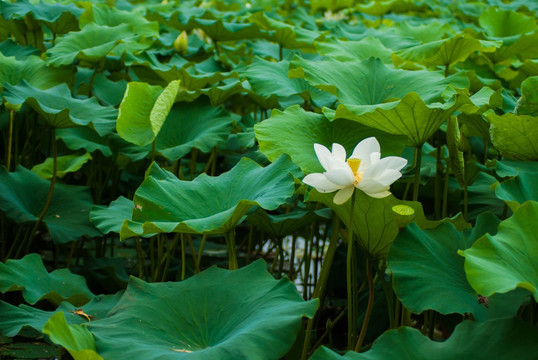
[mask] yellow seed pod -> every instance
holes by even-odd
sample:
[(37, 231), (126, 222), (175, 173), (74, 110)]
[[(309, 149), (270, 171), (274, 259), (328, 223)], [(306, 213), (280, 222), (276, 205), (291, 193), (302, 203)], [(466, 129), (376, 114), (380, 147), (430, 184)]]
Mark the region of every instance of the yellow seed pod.
[(174, 48), (180, 53), (186, 52), (188, 47), (188, 37), (186, 32), (185, 30), (180, 33), (180, 34), (175, 40), (173, 44)]

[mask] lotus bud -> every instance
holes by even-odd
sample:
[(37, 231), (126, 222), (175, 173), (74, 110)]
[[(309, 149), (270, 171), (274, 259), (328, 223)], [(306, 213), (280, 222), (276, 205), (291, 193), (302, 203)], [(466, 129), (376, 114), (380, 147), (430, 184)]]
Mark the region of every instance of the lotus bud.
[(180, 33), (180, 34), (175, 40), (173, 44), (174, 48), (180, 53), (186, 52), (188, 47), (188, 37), (186, 32), (185, 30)]

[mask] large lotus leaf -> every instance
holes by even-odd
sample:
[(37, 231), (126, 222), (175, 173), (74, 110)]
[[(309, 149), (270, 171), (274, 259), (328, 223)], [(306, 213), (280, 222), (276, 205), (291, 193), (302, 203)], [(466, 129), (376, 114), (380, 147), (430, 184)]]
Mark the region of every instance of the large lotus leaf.
[(524, 204), (509, 218), (501, 223), (495, 236), (485, 235), (476, 241), (471, 248), (461, 252), (465, 259), (465, 270), (469, 283), (479, 293), (485, 296), (489, 296), (495, 293), (504, 293), (517, 288), (524, 288), (533, 293), (534, 298), (538, 300), (538, 235), (535, 230), (535, 223), (538, 216), (538, 202), (529, 201)]
[(119, 106), (123, 98), (123, 94), (125, 93), (128, 82), (124, 80), (114, 81), (111, 80), (101, 73), (100, 73), (95, 76), (94, 82), (92, 88), (92, 93), (105, 105), (110, 105), (115, 107)]
[(298, 95), (307, 100), (311, 98), (313, 103), (319, 107), (332, 105), (336, 100), (335, 96), (312, 86), (302, 79), (292, 79), (288, 78), (289, 61), (285, 60), (278, 62), (267, 61), (257, 57), (246, 67), (244, 74), (247, 78), (252, 89), (257, 95), (266, 98), (273, 96), (280, 98), (288, 98), (294, 95)]
[(310, 30), (304, 28), (298, 27), (270, 18), (263, 12), (258, 12), (250, 16), (250, 20), (259, 25), (261, 29), (266, 30), (265, 36), (260, 36), (277, 43), (284, 48), (291, 49), (310, 49), (314, 47), (313, 45), (314, 41), (322, 35), (319, 32)]
[(160, 131), (176, 98), (179, 88), (179, 81), (172, 81), (164, 90), (158, 86), (152, 86), (146, 83), (138, 82), (133, 82), (129, 83), (120, 107), (116, 126), (119, 135), (125, 140), (140, 146), (144, 146), (153, 142)]
[(185, 281), (172, 283), (147, 283), (132, 276), (124, 295), (106, 319), (92, 321), (86, 325), (95, 337), (97, 352), (107, 359), (129, 358), (134, 360), (152, 358), (171, 359), (274, 359), (282, 357), (292, 345), (301, 326), (303, 316), (313, 317), (317, 306), (317, 300), (306, 302), (299, 296), (294, 285), (287, 279), (276, 280), (265, 271), (266, 263), (260, 260), (238, 270), (230, 271), (213, 267)]
[(511, 160), (495, 161), (494, 159), (497, 174), (502, 177), (507, 176), (511, 177), (503, 182), (498, 182), (491, 186), (495, 189), (495, 195), (500, 199), (506, 202), (512, 211), (514, 212), (524, 203), (529, 200), (538, 201), (538, 188), (535, 182), (538, 175), (538, 164), (535, 162), (528, 162)]
[(467, 34), (460, 34), (447, 39), (439, 40), (430, 42), (393, 53), (394, 66), (400, 67), (407, 62), (417, 63), (428, 67), (445, 66), (449, 66), (455, 63), (463, 61), (472, 54), (476, 52), (493, 52), (501, 46), (501, 42), (479, 40)]
[(392, 63), (392, 51), (386, 48), (380, 40), (373, 36), (369, 36), (357, 41), (344, 41), (332, 38), (322, 42), (316, 42), (315, 46), (318, 52), (322, 55), (330, 57), (342, 62), (345, 61), (354, 61), (367, 59), (373, 56), (380, 59), (385, 63)]
[(55, 128), (65, 128), (91, 124), (98, 134), (103, 136), (111, 132), (114, 128), (118, 111), (112, 107), (108, 106), (101, 106), (95, 98), (85, 99), (83, 100), (72, 97), (69, 87), (65, 84), (58, 85), (47, 90), (41, 90), (32, 86), (24, 80), (16, 86), (6, 84), (2, 95), (6, 101), (14, 105), (26, 103), (41, 115), (49, 124)]
[[(92, 199), (89, 189), (81, 186), (67, 185), (56, 183), (54, 189), (52, 200), (43, 221), (49, 230), (51, 236), (55, 243), (64, 243), (76, 240), (82, 236), (97, 236), (101, 234), (89, 221), (89, 214), (92, 204)], [(0, 209), (5, 212), (8, 217), (18, 223), (33, 223), (38, 219), (44, 207), (49, 189), (51, 183), (21, 166), (18, 166), (15, 172), (8, 172), (4, 167), (0, 168)]]
[[(427, 43), (440, 40), (446, 37), (446, 34), (450, 34), (454, 32), (451, 26), (447, 22), (435, 20), (426, 23), (420, 22), (414, 23), (416, 22), (406, 21), (400, 22), (389, 28), (386, 30), (395, 32), (403, 40), (406, 38), (411, 38), (420, 43)], [(413, 47), (413, 45), (409, 46), (405, 46), (404, 48)]]
[(23, 304), (15, 306), (0, 300), (0, 333), (12, 337), (17, 335), (23, 327), (28, 326), (40, 332), (45, 324), (53, 314), (60, 312), (65, 312), (67, 324), (79, 325), (88, 322), (87, 318), (81, 315), (76, 315), (75, 310), (79, 309), (89, 316), (90, 320), (101, 319), (105, 318), (110, 310), (117, 304), (123, 293), (123, 291), (113, 295), (101, 295), (93, 297), (91, 301), (81, 306), (76, 306), (67, 301), (63, 301), (54, 311), (47, 311), (43, 310)]
[[(503, 103), (502, 94), (502, 90), (500, 89), (496, 91), (486, 86), (484, 86), (477, 92), (468, 98), (463, 100), (466, 102), (457, 110), (467, 114), (481, 114), (490, 109), (501, 108)], [(485, 133), (485, 138), (489, 137), (488, 130)], [(481, 122), (487, 125), (487, 123), (482, 120)], [(465, 134), (468, 136), (471, 134)]]
[(106, 4), (90, 4), (80, 19), (81, 28), (93, 23), (98, 25), (112, 27), (118, 26), (124, 24), (129, 24), (134, 32), (141, 35), (159, 37), (159, 24), (156, 22), (151, 22), (147, 20), (142, 13), (134, 11), (125, 11), (109, 6)]
[(209, 98), (211, 106), (217, 107), (225, 103), (227, 99), (236, 94), (240, 93), (245, 92), (245, 87), (243, 86), (243, 82), (233, 79), (226, 79), (222, 82), (226, 84), (217, 86), (212, 86), (208, 88), (197, 90), (192, 91), (184, 90), (180, 90), (177, 97), (176, 96), (176, 101), (192, 102), (197, 99), (202, 95), (205, 95)]
[(91, 153), (98, 150), (105, 156), (108, 157), (112, 155), (112, 151), (108, 145), (106, 139), (100, 136), (92, 129), (88, 127), (76, 127), (56, 130), (56, 140), (61, 139), (69, 149), (76, 151), (82, 149), (83, 149)]
[(109, 206), (102, 206), (94, 205), (90, 213), (90, 220), (103, 234), (107, 234), (111, 232), (120, 233), (121, 228), (124, 221), (132, 219), (133, 210), (135, 205), (134, 205), (133, 201), (121, 196), (119, 198), (111, 202)]
[(491, 55), (491, 58), (496, 62), (501, 62), (514, 57), (517, 57), (522, 60), (529, 59), (534, 59), (538, 57), (538, 49), (534, 45), (538, 39), (538, 31), (530, 33), (516, 36), (509, 38), (503, 38), (503, 46), (499, 48), (496, 52)]
[[(57, 157), (57, 172), (56, 174), (58, 178), (62, 178), (69, 173), (78, 171), (85, 163), (92, 159), (91, 155), (88, 153), (82, 154), (84, 155), (75, 154), (60, 156)], [(33, 172), (45, 179), (51, 179), (53, 175), (53, 158), (47, 158), (43, 163), (33, 166), (31, 170)]]
[(486, 359), (525, 359), (536, 352), (536, 339), (538, 335), (538, 329), (530, 324), (516, 318), (506, 318), (481, 322), (465, 321), (456, 326), (454, 332), (449, 339), (443, 342), (433, 341), (422, 335), (419, 330), (408, 327), (403, 327), (385, 332), (374, 344), (370, 350), (364, 353), (349, 352), (343, 356), (323, 347), (312, 356), (311, 360), (421, 360)]
[(538, 26), (534, 17), (527, 16), (522, 13), (510, 10), (504, 10), (500, 8), (491, 6), (485, 9), (482, 13), (478, 20), (481, 27), (486, 31), (487, 35), (493, 38), (508, 38), (538, 30)]
[(319, 143), (329, 147), (334, 143), (342, 144), (350, 154), (359, 141), (370, 136), (375, 136), (382, 145), (383, 155), (401, 155), (406, 142), (405, 137), (387, 134), (375, 129), (346, 120), (336, 120), (330, 123), (323, 115), (305, 111), (296, 104), (282, 112), (278, 110), (273, 110), (269, 119), (255, 125), (255, 133), (260, 145), (260, 149), (272, 162), (283, 154), (287, 154), (305, 173), (318, 172), (323, 170), (315, 155), (314, 144)]
[(161, 169), (155, 164), (151, 167), (150, 174), (137, 190), (133, 200), (135, 204), (132, 220), (124, 222), (120, 235), (124, 238), (143, 234), (167, 232), (202, 233), (225, 233), (233, 229), (242, 219), (252, 206), (259, 206), (267, 210), (274, 210), (295, 192), (293, 177), (290, 173), (294, 167), (289, 158), (284, 156), (272, 164), (264, 168), (248, 158), (244, 158), (231, 170), (216, 177), (211, 177), (203, 174), (192, 181), (182, 181), (177, 179), (175, 175)]
[(458, 95), (453, 100), (443, 104), (437, 103), (428, 105), (422, 100), (418, 94), (413, 91), (404, 96), (402, 100), (384, 104), (377, 106), (351, 106), (339, 105), (335, 111), (325, 108), (323, 113), (329, 118), (340, 119), (348, 119), (390, 134), (407, 136), (409, 145), (415, 147), (421, 147), (452, 114), (461, 104), (465, 102), (464, 97)]
[(102, 360), (104, 359), (95, 352), (95, 344), (93, 336), (85, 326), (81, 325), (67, 325), (64, 312), (60, 312), (53, 315), (43, 327), (43, 333), (46, 334), (53, 343), (63, 346), (70, 354), (74, 360)]
[(62, 269), (56, 270), (50, 273), (46, 270), (39, 254), (30, 254), (19, 260), (9, 259), (5, 264), (0, 262), (0, 292), (4, 293), (10, 291), (21, 291), (24, 298), (29, 304), (34, 304), (41, 300), (45, 299), (57, 305), (66, 300), (78, 306), (82, 305), (86, 303), (95, 296), (88, 288), (85, 280), (82, 276), (73, 274), (67, 269)]
[(103, 59), (107, 55), (121, 42), (127, 42), (131, 43), (136, 42), (139, 35), (133, 32), (131, 25), (124, 24), (113, 27), (103, 26), (93, 23), (84, 27), (81, 31), (71, 32), (57, 39), (55, 46), (47, 51), (47, 63), (53, 66), (70, 65), (76, 59), (94, 63)]
[(482, 321), (492, 318), (511, 316), (515, 314), (520, 306), (523, 298), (529, 294), (525, 290), (507, 294), (497, 294), (489, 299), (489, 308), (478, 302), (478, 295), (467, 281), (464, 269), (464, 259), (458, 255), (458, 250), (469, 248), (476, 239), (486, 233), (493, 235), (497, 232), (497, 226), (500, 221), (491, 213), (481, 213), (472, 232), (468, 230), (458, 232), (452, 224), (445, 223), (436, 228), (428, 230), (422, 230), (415, 224), (411, 224), (402, 230), (389, 251), (387, 271), (391, 272), (393, 277), (393, 286), (396, 294), (406, 308), (415, 313), (420, 313), (426, 310), (431, 309), (443, 314), (457, 313), (461, 314), (472, 313), (475, 319)]
[(210, 152), (213, 147), (223, 143), (230, 133), (233, 124), (237, 119), (233, 116), (225, 111), (222, 107), (214, 107), (202, 99), (191, 103), (179, 103), (173, 107), (160, 132), (156, 139), (156, 148), (158, 152), (169, 159), (174, 161), (182, 157), (190, 152), (192, 148), (196, 148), (205, 153)]
[(233, 41), (256, 38), (263, 38), (264, 33), (257, 24), (251, 23), (244, 23), (226, 22), (222, 19), (199, 19), (195, 19), (196, 27), (200, 29), (214, 41)]
[(0, 43), (0, 53), (4, 55), (4, 57), (14, 57), (18, 60), (22, 60), (29, 56), (34, 55), (40, 56), (38, 55), (40, 54), (39, 50), (31, 46), (22, 46), (16, 43), (8, 38)]
[(77, 7), (73, 4), (65, 4), (42, 2), (35, 3), (28, 0), (20, 0), (13, 3), (3, 1), (0, 5), (2, 16), (6, 19), (22, 19), (29, 14), (35, 19), (44, 22), (54, 34), (62, 34), (78, 28), (78, 22), (77, 18), (82, 14), (83, 10)]
[(441, 99), (442, 92), (450, 85), (459, 88), (467, 87), (467, 77), (460, 75), (453, 75), (445, 78), (441, 71), (408, 71), (400, 69), (396, 69), (386, 66), (381, 59), (371, 58), (358, 62), (341, 62), (331, 58), (320, 61), (310, 61), (296, 56), (291, 65), (296, 68), (289, 71), (289, 76), (304, 78), (311, 84), (335, 95), (342, 105), (379, 105), (391, 100), (400, 99), (410, 92), (414, 92), (427, 104)]
[(538, 144), (538, 118), (527, 115), (517, 115), (510, 113), (505, 114), (501, 116), (497, 115), (494, 111), (488, 111), (486, 116), (490, 123), (490, 134), (492, 142), (495, 147), (504, 157), (521, 160), (538, 161), (538, 147), (535, 145)]
[(16, 85), (23, 80), (25, 80), (34, 87), (41, 89), (46, 89), (60, 84), (65, 82), (69, 83), (73, 76), (72, 68), (51, 68), (47, 67), (45, 61), (38, 56), (30, 56), (20, 59), (11, 56), (7, 57), (0, 53), (0, 84), (8, 83), (14, 85)]
[(359, 245), (372, 256), (379, 258), (385, 258), (400, 229), (413, 222), (423, 229), (433, 228), (444, 222), (452, 222), (459, 230), (468, 226), (461, 215), (453, 218), (448, 218), (438, 221), (431, 221), (426, 218), (421, 203), (417, 202), (400, 200), (391, 195), (380, 199), (372, 198), (359, 190), (355, 190), (355, 197), (352, 224), (350, 224), (351, 200), (341, 205), (336, 205), (333, 201), (334, 193), (321, 193), (313, 189), (309, 192), (308, 201), (319, 202), (332, 209), (347, 227), (352, 229), (358, 240)]
[(534, 76), (526, 79), (522, 82), (521, 87), (521, 97), (518, 101), (514, 113), (518, 115), (523, 115), (538, 116), (538, 91), (536, 90), (538, 87), (538, 76)]
[(323, 209), (315, 211), (311, 211), (300, 209), (295, 209), (288, 213), (274, 215), (268, 214), (264, 209), (259, 209), (248, 216), (247, 221), (267, 233), (280, 238), (293, 233), (299, 230), (305, 226), (317, 220), (331, 217), (331, 211), (328, 209)]

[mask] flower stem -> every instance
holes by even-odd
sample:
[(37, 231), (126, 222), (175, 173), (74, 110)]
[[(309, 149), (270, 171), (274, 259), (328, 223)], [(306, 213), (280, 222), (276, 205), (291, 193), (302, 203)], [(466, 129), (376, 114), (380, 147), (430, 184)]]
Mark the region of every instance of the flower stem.
[(230, 270), (234, 270), (238, 269), (238, 264), (235, 246), (235, 238), (234, 229), (232, 229), (225, 234), (225, 237), (228, 250), (229, 260), (229, 268)]
[(181, 280), (184, 280), (185, 278), (186, 266), (186, 247), (184, 233), (180, 233), (181, 249)]
[(415, 173), (414, 177), (413, 196), (413, 201), (417, 201), (418, 199), (419, 188), (420, 182), (420, 175), (422, 156), (422, 146), (415, 148)]
[(374, 297), (374, 288), (371, 270), (370, 260), (367, 257), (366, 264), (366, 271), (369, 289), (369, 294), (368, 303), (360, 334), (356, 345), (354, 351), (359, 352), (365, 338), (369, 322), (373, 307)]
[(14, 116), (14, 110), (10, 110), (9, 117), (9, 132), (8, 145), (7, 154), (6, 167), (8, 172), (10, 171), (11, 161), (11, 157), (13, 137)]
[(354, 275), (355, 271), (355, 260), (353, 242), (353, 227), (352, 229), (355, 199), (356, 195), (356, 191), (354, 191), (351, 200), (351, 204), (350, 217), (348, 227), (348, 247), (346, 263), (347, 267), (347, 278), (346, 276), (347, 284), (348, 320), (348, 349), (353, 349), (356, 325), (356, 315), (354, 310), (355, 308), (354, 290), (356, 279)]
[[(313, 295), (314, 298), (318, 298), (321, 307), (323, 303), (323, 299), (330, 271), (338, 243), (338, 232), (340, 220), (338, 217), (335, 217), (333, 223), (333, 227), (328, 249), (326, 254), (323, 259), (318, 281), (314, 290)], [(310, 334), (312, 330), (315, 318), (315, 316), (308, 320), (306, 334), (303, 346), (303, 350), (301, 360), (305, 360), (308, 354), (310, 339)]]

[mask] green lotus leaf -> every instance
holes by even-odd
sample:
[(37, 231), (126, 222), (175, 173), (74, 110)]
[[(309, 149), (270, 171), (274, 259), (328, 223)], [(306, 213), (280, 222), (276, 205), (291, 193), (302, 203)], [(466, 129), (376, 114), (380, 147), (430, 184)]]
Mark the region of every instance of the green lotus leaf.
[(265, 12), (258, 12), (252, 15), (251, 15), (249, 20), (252, 21), (266, 31), (264, 36), (259, 36), (278, 43), (282, 47), (288, 49), (313, 49), (313, 42), (321, 36), (319, 32), (310, 30), (303, 28), (294, 26), (281, 21), (276, 20), (267, 16)]
[[(57, 157), (57, 177), (60, 178), (64, 177), (65, 175), (69, 173), (78, 171), (85, 163), (92, 159), (91, 153), (86, 153), (82, 155), (76, 154), (60, 156)], [(47, 158), (43, 163), (36, 165), (32, 167), (31, 171), (45, 179), (51, 179), (53, 174), (53, 158)]]
[(126, 141), (117, 134), (113, 133), (108, 136), (109, 144), (114, 156), (120, 155), (118, 157), (118, 165), (125, 168), (126, 162), (122, 160), (126, 158), (133, 162), (141, 160), (147, 157), (152, 150), (152, 143), (145, 146), (139, 146)]
[(60, 312), (53, 315), (44, 326), (42, 332), (46, 334), (53, 343), (60, 345), (66, 349), (75, 360), (103, 360), (102, 356), (99, 356), (95, 350), (95, 342), (93, 337), (89, 330), (84, 325), (67, 325), (64, 312)]
[(485, 8), (478, 20), (481, 27), (485, 30), (487, 35), (493, 38), (508, 38), (538, 30), (538, 26), (535, 21), (534, 17), (527, 16), (522, 13), (510, 10), (504, 10), (498, 7), (492, 7)]
[(310, 211), (299, 209), (292, 210), (291, 212), (282, 214), (274, 215), (268, 214), (264, 209), (259, 209), (248, 216), (247, 221), (269, 234), (276, 236), (277, 238), (281, 238), (292, 233), (317, 220), (331, 217), (331, 213), (329, 209), (323, 209), (315, 211)]
[(233, 41), (257, 38), (262, 38), (264, 34), (257, 24), (253, 23), (244, 23), (226, 22), (222, 19), (204, 19), (199, 18), (195, 19), (196, 27), (200, 29), (214, 41)]
[(283, 154), (287, 154), (305, 173), (318, 172), (322, 171), (322, 167), (316, 157), (313, 144), (318, 143), (329, 147), (334, 143), (342, 144), (350, 154), (359, 141), (374, 135), (383, 146), (383, 155), (401, 155), (406, 142), (405, 137), (392, 135), (346, 120), (337, 120), (330, 122), (321, 114), (307, 112), (296, 105), (286, 109), (284, 112), (274, 109), (269, 119), (255, 125), (255, 133), (260, 145), (260, 150), (267, 156), (270, 161), (274, 161)]
[(538, 330), (533, 325), (516, 318), (490, 320), (486, 322), (475, 322), (467, 320), (457, 325), (453, 333), (449, 339), (443, 342), (430, 340), (418, 330), (410, 327), (401, 327), (396, 330), (390, 330), (381, 335), (369, 351), (360, 354), (351, 351), (343, 356), (339, 355), (325, 347), (320, 348), (311, 358), (311, 360), (390, 360), (396, 359), (403, 360), (427, 360), (434, 359), (438, 360), (495, 358), (495, 359), (527, 358), (529, 353), (534, 353), (536, 346), (535, 340), (538, 335)]
[(76, 151), (82, 149), (83, 149), (91, 153), (98, 150), (106, 157), (112, 156), (112, 151), (108, 145), (106, 138), (101, 137), (92, 129), (88, 127), (76, 127), (72, 128), (60, 129), (56, 130), (56, 140), (61, 139), (69, 149)]
[(138, 82), (133, 82), (129, 83), (120, 107), (116, 126), (119, 135), (125, 140), (140, 146), (144, 146), (153, 142), (160, 131), (176, 98), (179, 88), (179, 81), (172, 81), (164, 90), (158, 86), (152, 86), (146, 83)]
[[(40, 53), (39, 50), (31, 46), (22, 46), (14, 42), (10, 39), (7, 39), (0, 43), (0, 53), (5, 57), (14, 57), (18, 60), (23, 60), (27, 57), (33, 55), (39, 56)], [(14, 65), (18, 65), (15, 62)]]
[(43, 22), (54, 34), (61, 34), (78, 29), (78, 18), (84, 11), (73, 4), (65, 4), (42, 2), (35, 3), (28, 0), (21, 0), (13, 3), (3, 2), (0, 6), (2, 16), (6, 19), (22, 19), (29, 14), (36, 20)]
[(322, 55), (333, 58), (341, 62), (348, 61), (366, 60), (371, 57), (379, 58), (386, 64), (392, 63), (392, 51), (386, 48), (383, 44), (377, 37), (369, 36), (357, 41), (342, 41), (337, 39), (331, 38), (321, 42), (316, 42), (315, 46), (318, 52)]
[[(448, 22), (434, 20), (426, 23), (416, 22), (418, 23), (404, 21), (397, 23), (392, 27), (386, 30), (388, 31), (392, 31), (403, 39), (410, 38), (420, 43), (428, 43), (444, 39), (448, 34), (452, 34), (454, 31)], [(415, 45), (405, 46), (404, 48), (414, 47)]]
[(132, 219), (133, 210), (135, 206), (132, 200), (130, 200), (122, 196), (119, 197), (119, 198), (111, 202), (109, 206), (94, 205), (90, 213), (90, 220), (103, 234), (107, 234), (111, 232), (120, 233), (121, 228), (124, 221)]
[[(123, 24), (113, 27), (103, 26), (92, 23), (84, 27), (81, 31), (71, 32), (57, 39), (55, 46), (47, 51), (47, 64), (54, 66), (69, 65), (73, 63), (76, 59), (88, 62), (95, 63), (103, 59), (121, 42), (135, 43), (140, 36), (133, 32), (131, 25), (127, 24)], [(121, 53), (116, 55), (123, 55)]]
[(527, 115), (517, 115), (510, 113), (499, 116), (492, 110), (484, 114), (490, 123), (490, 134), (492, 142), (495, 147), (504, 157), (513, 159), (534, 161), (538, 161), (538, 149), (536, 145), (538, 142), (538, 118)]
[(176, 101), (191, 102), (197, 99), (202, 95), (205, 95), (209, 98), (211, 106), (217, 107), (225, 103), (227, 99), (236, 94), (241, 93), (245, 91), (245, 89), (242, 82), (238, 80), (232, 79), (226, 79), (223, 81), (226, 85), (212, 86), (208, 88), (191, 91), (187, 90), (180, 90), (177, 97), (176, 96)]
[[(417, 202), (400, 200), (391, 195), (381, 199), (372, 198), (359, 190), (355, 190), (355, 198), (352, 225), (350, 222), (351, 200), (339, 206), (333, 203), (334, 193), (321, 193), (313, 188), (308, 195), (308, 201), (314, 201), (319, 202), (332, 209), (335, 214), (340, 218), (347, 228), (351, 228), (358, 241), (359, 245), (370, 255), (381, 259), (386, 257), (391, 246), (398, 234), (400, 229), (413, 222), (423, 229), (433, 228), (444, 222), (452, 222), (459, 230), (468, 226), (461, 214), (453, 218), (448, 218), (438, 221), (431, 221), (426, 218), (421, 203)], [(403, 215), (393, 208), (404, 206), (413, 210), (412, 214)]]
[(400, 99), (410, 92), (414, 92), (426, 103), (440, 100), (443, 91), (450, 85), (459, 88), (467, 88), (467, 79), (459, 75), (453, 75), (445, 78), (442, 72), (421, 70), (417, 71), (409, 71), (391, 68), (385, 65), (380, 59), (372, 58), (358, 62), (342, 62), (329, 58), (322, 61), (312, 61), (303, 59), (299, 57), (295, 57), (291, 65), (297, 67), (288, 73), (291, 78), (299, 77), (304, 78), (314, 86), (334, 94), (343, 105), (379, 105), (391, 100)]
[(357, 4), (356, 9), (362, 13), (374, 16), (382, 16), (387, 13), (392, 11), (394, 6), (397, 4), (397, 0), (386, 0), (384, 1), (371, 1), (364, 4)]
[(83, 100), (72, 97), (69, 87), (65, 84), (58, 85), (47, 90), (41, 90), (32, 86), (24, 80), (16, 86), (5, 84), (5, 88), (2, 95), (6, 101), (14, 105), (26, 103), (36, 111), (54, 128), (63, 128), (74, 127), (78, 125), (86, 126), (90, 123), (101, 137), (111, 132), (114, 128), (118, 111), (112, 107), (101, 106), (95, 98), (85, 99)]
[(244, 73), (247, 78), (252, 89), (257, 95), (266, 98), (275, 97), (283, 99), (296, 95), (300, 96), (307, 101), (310, 101), (315, 105), (319, 107), (332, 105), (337, 100), (334, 96), (326, 92), (312, 86), (302, 79), (288, 79), (289, 61), (285, 60), (278, 62), (267, 61), (257, 57), (246, 67)]
[(126, 11), (111, 7), (106, 4), (91, 4), (80, 18), (80, 24), (82, 28), (90, 24), (96, 24), (102, 26), (115, 27), (124, 24), (129, 24), (135, 33), (149, 37), (159, 37), (159, 24), (156, 22), (150, 22), (144, 17), (142, 13), (134, 11)]
[(233, 123), (238, 120), (233, 116), (225, 111), (220, 107), (213, 107), (206, 101), (200, 99), (192, 103), (179, 103), (173, 107), (160, 132), (156, 139), (156, 148), (158, 152), (167, 158), (173, 161), (179, 159), (190, 152), (194, 147), (205, 153), (210, 152), (213, 147), (224, 143), (230, 133)]
[[(89, 214), (92, 204), (92, 199), (89, 189), (81, 186), (67, 185), (56, 183), (51, 203), (45, 216), (43, 222), (49, 230), (51, 236), (55, 243), (65, 243), (76, 240), (85, 235), (92, 236), (97, 236), (101, 233), (93, 227), (89, 221)], [(34, 223), (40, 215), (44, 207), (49, 189), (51, 183), (19, 165), (15, 172), (8, 172), (4, 167), (0, 167), (0, 209), (6, 213), (7, 217), (18, 223)]]
[(152, 358), (203, 359), (274, 359), (284, 356), (293, 343), (302, 323), (302, 316), (313, 317), (317, 306), (317, 300), (305, 302), (298, 293), (294, 285), (287, 279), (275, 280), (266, 270), (266, 263), (260, 260), (238, 270), (230, 271), (213, 267), (185, 281), (172, 283), (147, 283), (132, 276), (124, 295), (106, 319), (92, 321), (86, 325), (95, 337), (97, 352), (107, 359), (123, 358), (144, 359)]
[(16, 85), (25, 79), (31, 85), (36, 88), (45, 89), (61, 84), (65, 82), (69, 83), (73, 76), (72, 70), (67, 68), (51, 68), (47, 67), (45, 62), (38, 56), (32, 55), (21, 59), (11, 56), (7, 57), (0, 53), (0, 85), (7, 83)]
[(459, 34), (447, 39), (439, 40), (430, 42), (407, 49), (396, 52), (392, 54), (394, 65), (398, 67), (409, 62), (415, 63), (430, 67), (443, 66), (447, 67), (458, 62), (464, 61), (472, 54), (476, 52), (493, 52), (501, 46), (502, 42), (479, 40), (467, 34)]
[(94, 82), (92, 88), (92, 92), (104, 105), (108, 105), (118, 107), (121, 102), (127, 86), (127, 81), (123, 80), (117, 81), (113, 81), (107, 78), (104, 74), (100, 73), (95, 76)]
[(83, 305), (95, 296), (88, 288), (85, 280), (82, 276), (73, 274), (67, 269), (62, 269), (56, 270), (51, 273), (47, 272), (39, 255), (35, 254), (30, 254), (19, 260), (8, 259), (6, 263), (0, 263), (0, 292), (4, 293), (10, 291), (21, 291), (25, 301), (32, 305), (41, 300), (45, 299), (57, 305), (66, 300), (77, 306)]
[[(529, 59), (534, 59), (538, 57), (538, 49), (533, 46), (538, 39), (538, 30), (529, 34), (517, 35), (511, 38), (506, 39), (502, 39), (505, 44), (490, 56), (496, 62), (501, 62), (516, 57), (522, 60)], [(517, 39), (513, 44), (514, 39)]]
[(476, 241), (471, 248), (461, 252), (465, 259), (465, 270), (469, 283), (479, 293), (485, 296), (489, 296), (495, 293), (504, 293), (517, 288), (524, 288), (533, 293), (534, 298), (538, 300), (538, 259), (538, 236), (534, 228), (535, 220), (538, 215), (538, 202), (529, 201), (520, 206), (518, 210), (509, 218), (500, 224), (496, 236), (485, 235)]
[(529, 162), (509, 160), (498, 161), (494, 160), (498, 176), (511, 176), (507, 180), (493, 184), (492, 186), (495, 190), (495, 195), (500, 199), (506, 202), (513, 212), (517, 211), (520, 205), (530, 200), (534, 201), (538, 201), (538, 188), (535, 183), (538, 173), (538, 168), (534, 162)]
[(117, 303), (124, 292), (118, 292), (117, 294), (111, 295), (101, 295), (93, 297), (91, 301), (81, 306), (76, 306), (67, 301), (63, 301), (54, 311), (47, 311), (43, 310), (23, 304), (15, 306), (0, 300), (0, 332), (11, 337), (16, 336), (20, 332), (22, 328), (28, 326), (40, 332), (51, 316), (59, 312), (64, 312), (67, 323), (78, 325), (87, 323), (88, 319), (83, 316), (74, 314), (76, 309), (80, 309), (89, 316), (93, 317), (93, 320), (105, 318), (108, 313)]
[(518, 115), (538, 116), (538, 93), (536, 90), (538, 86), (538, 76), (534, 76), (526, 79), (522, 82), (521, 87), (521, 97), (518, 101), (514, 113)]
[(416, 92), (410, 92), (400, 101), (382, 104), (378, 106), (351, 106), (339, 105), (335, 111), (325, 108), (323, 113), (329, 118), (340, 119), (348, 119), (390, 134), (407, 136), (409, 146), (418, 147), (422, 146), (452, 114), (465, 101), (463, 96), (457, 96), (450, 101), (444, 104), (438, 103), (427, 105)]
[(489, 298), (489, 307), (479, 303), (477, 294), (467, 281), (464, 269), (464, 259), (458, 255), (458, 250), (469, 248), (476, 239), (486, 233), (493, 235), (497, 232), (497, 226), (500, 221), (492, 213), (483, 213), (478, 217), (475, 227), (471, 230), (457, 231), (453, 225), (448, 223), (442, 224), (436, 228), (428, 230), (422, 230), (415, 224), (410, 224), (400, 232), (389, 251), (387, 271), (392, 273), (394, 290), (404, 306), (414, 313), (420, 313), (426, 310), (431, 309), (443, 314), (457, 313), (461, 314), (472, 313), (476, 320), (483, 321), (493, 318), (512, 316), (516, 313), (528, 291), (524, 290), (506, 294), (497, 294)]
[(215, 233), (222, 234), (231, 230), (239, 223), (252, 206), (259, 206), (267, 210), (274, 210), (294, 193), (294, 179), (290, 173), (294, 166), (288, 158), (283, 156), (272, 164), (264, 168), (248, 158), (244, 158), (231, 170), (214, 178), (203, 174), (192, 181), (180, 181), (174, 175), (153, 164), (146, 179), (136, 192), (133, 200), (135, 205), (132, 221), (125, 221), (120, 233), (122, 239), (133, 236), (152, 233), (173, 232), (196, 233)]
[[(481, 114), (490, 109), (501, 108), (503, 100), (502, 97), (502, 90), (500, 89), (496, 91), (486, 86), (483, 87), (477, 92), (471, 96), (463, 100), (467, 101), (457, 110), (467, 114)], [(487, 139), (490, 136), (486, 136)]]
[(195, 19), (202, 18), (214, 19), (215, 17), (212, 12), (204, 8), (191, 6), (191, 3), (185, 2), (187, 3), (171, 3), (160, 5), (158, 9), (154, 7), (149, 9), (146, 18), (151, 21), (156, 21), (162, 24), (181, 31), (185, 30), (189, 31), (196, 27)]
[(352, 0), (311, 0), (310, 5), (312, 12), (317, 12), (321, 9), (329, 10), (334, 12), (340, 10), (344, 8), (352, 8), (354, 4)]

